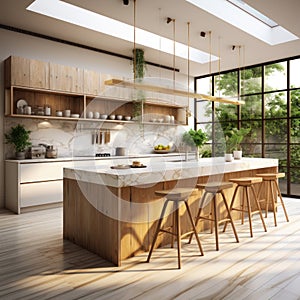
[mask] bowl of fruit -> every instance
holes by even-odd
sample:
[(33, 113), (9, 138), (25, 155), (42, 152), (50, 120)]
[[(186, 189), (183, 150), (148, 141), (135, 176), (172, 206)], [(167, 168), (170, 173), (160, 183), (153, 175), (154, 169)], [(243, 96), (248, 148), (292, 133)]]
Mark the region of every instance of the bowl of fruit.
[(167, 153), (171, 152), (171, 147), (170, 145), (166, 145), (158, 144), (160, 145), (156, 145), (154, 148), (154, 152), (157, 153)]

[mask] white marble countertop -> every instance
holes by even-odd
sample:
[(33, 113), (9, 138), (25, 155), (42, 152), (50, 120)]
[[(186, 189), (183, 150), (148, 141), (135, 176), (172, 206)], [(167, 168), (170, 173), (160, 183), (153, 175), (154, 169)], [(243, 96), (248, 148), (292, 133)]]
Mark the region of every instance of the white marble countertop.
[(66, 178), (115, 187), (133, 186), (157, 183), (158, 182), (175, 180), (189, 178), (196, 178), (201, 176), (220, 175), (227, 173), (248, 170), (272, 167), (278, 167), (278, 159), (262, 158), (244, 158), (230, 162), (225, 162), (224, 157), (219, 157), (217, 158), (202, 158), (197, 161), (168, 161), (152, 162), (144, 168), (115, 169), (111, 169), (111, 164), (99, 166), (67, 168), (64, 168), (64, 177)]

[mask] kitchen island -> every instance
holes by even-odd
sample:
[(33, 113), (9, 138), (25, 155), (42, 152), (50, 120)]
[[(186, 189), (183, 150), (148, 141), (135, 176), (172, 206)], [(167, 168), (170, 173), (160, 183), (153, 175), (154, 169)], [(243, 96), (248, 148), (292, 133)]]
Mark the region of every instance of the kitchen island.
[[(121, 165), (119, 169), (112, 169), (110, 164), (100, 166), (64, 168), (63, 203), (63, 237), (93, 252), (119, 266), (121, 265), (121, 261), (142, 251), (148, 251), (150, 246), (163, 203), (163, 199), (155, 195), (156, 190), (168, 189), (176, 187), (195, 187), (197, 183), (204, 183), (208, 181), (226, 181), (231, 178), (246, 176), (254, 176), (258, 173), (276, 172), (278, 167), (278, 159), (246, 158), (225, 163), (223, 158), (204, 158), (197, 161), (181, 161), (149, 162), (139, 168), (133, 168)], [(195, 217), (197, 211), (201, 191), (192, 193), (189, 199), (189, 205)], [(180, 208), (182, 231), (189, 231), (189, 225), (184, 207)], [(170, 243), (169, 237), (162, 234), (157, 245), (164, 245)], [(165, 225), (171, 225), (171, 209), (164, 221)], [(226, 192), (229, 200), (232, 195), (232, 189)], [(232, 215), (237, 219), (237, 215)]]

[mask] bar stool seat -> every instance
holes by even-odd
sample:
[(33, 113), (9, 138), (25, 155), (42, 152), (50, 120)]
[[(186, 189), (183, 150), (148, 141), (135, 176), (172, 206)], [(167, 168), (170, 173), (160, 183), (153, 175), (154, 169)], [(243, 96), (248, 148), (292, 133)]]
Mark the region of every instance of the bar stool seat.
[[(256, 174), (256, 176), (262, 177), (263, 181), (260, 187), (258, 194), (258, 199), (260, 199), (260, 197), (262, 190), (263, 186), (266, 186), (266, 199), (259, 201), (265, 201), (265, 217), (267, 217), (269, 205), (269, 203), (272, 203), (273, 214), (274, 218), (274, 225), (277, 226), (277, 219), (276, 215), (277, 211), (277, 207), (281, 204), (285, 215), (286, 221), (289, 222), (289, 220), (288, 216), (278, 184), (278, 179), (281, 178), (285, 177), (285, 173), (263, 173), (261, 174)], [(277, 201), (277, 200), (279, 196), (280, 202)], [(271, 192), (271, 196), (270, 198), (270, 194)]]
[[(241, 212), (242, 216), (242, 224), (244, 224), (244, 212), (248, 213), (248, 217), (250, 230), (250, 236), (253, 237), (252, 218), (253, 214), (259, 213), (262, 224), (265, 232), (267, 231), (258, 199), (254, 189), (254, 184), (261, 183), (263, 178), (259, 177), (243, 177), (241, 178), (235, 178), (228, 180), (231, 182), (236, 184), (230, 207), (230, 211), (234, 211), (233, 210)], [(241, 204), (241, 208), (234, 207), (234, 203), (236, 199), (237, 193), (239, 189), (242, 189), (243, 194), (242, 195)], [(250, 199), (250, 191), (252, 191), (253, 196), (257, 209), (253, 211)], [(226, 222), (223, 231), (225, 231), (228, 222)], [(247, 207), (245, 210), (245, 202), (246, 201)]]
[[(197, 184), (198, 189), (204, 189), (205, 191), (203, 195), (200, 200), (198, 213), (196, 217), (195, 227), (200, 220), (204, 220), (212, 222), (211, 225), (214, 223), (215, 229), (215, 235), (216, 249), (218, 252), (219, 248), (218, 225), (228, 221), (231, 223), (232, 227), (235, 237), (236, 241), (239, 242), (238, 236), (235, 227), (234, 223), (232, 219), (228, 203), (227, 204), (225, 193), (224, 195), (224, 190), (233, 187), (233, 183), (229, 182), (211, 182), (204, 184)], [(218, 215), (217, 202), (216, 194), (220, 194), (226, 209), (227, 214), (226, 218), (219, 219)], [(211, 202), (211, 207), (210, 211), (208, 215), (202, 215), (203, 209)], [(193, 232), (191, 236), (189, 242), (192, 240)], [(211, 226), (211, 233), (213, 227)]]
[[(172, 246), (173, 248), (174, 236), (177, 238), (178, 266), (179, 270), (181, 267), (181, 238), (184, 236), (189, 236), (192, 232), (195, 233), (196, 238), (201, 255), (204, 256), (203, 251), (196, 229), (187, 200), (192, 193), (198, 190), (191, 188), (176, 188), (169, 190), (165, 190), (155, 191), (156, 195), (163, 196), (167, 199), (164, 203), (154, 236), (148, 256), (147, 261), (149, 263), (159, 232), (167, 233), (172, 235)], [(179, 210), (180, 206), (180, 202), (184, 202), (186, 209), (188, 213), (188, 218), (192, 226), (192, 231), (182, 234), (181, 235), (180, 217)], [(172, 231), (165, 229), (161, 228), (162, 221), (166, 211), (167, 206), (169, 202), (173, 202), (173, 218)]]

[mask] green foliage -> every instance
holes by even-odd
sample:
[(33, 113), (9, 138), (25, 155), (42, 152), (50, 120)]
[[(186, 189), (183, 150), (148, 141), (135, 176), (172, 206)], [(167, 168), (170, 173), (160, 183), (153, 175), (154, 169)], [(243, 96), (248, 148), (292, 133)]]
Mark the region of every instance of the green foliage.
[(134, 61), (133, 66), (134, 69), (133, 70), (135, 78), (136, 79), (143, 79), (145, 74), (146, 66), (145, 60), (144, 57), (144, 50), (140, 49), (133, 49), (133, 56)]
[[(144, 50), (140, 49), (133, 49), (133, 58), (134, 62), (133, 65), (134, 79), (138, 82), (140, 82), (144, 77), (146, 69), (146, 65), (144, 57)], [(137, 90), (137, 97), (133, 102), (133, 117), (137, 117), (141, 116), (142, 112), (143, 103), (145, 99), (145, 96), (143, 91), (141, 90)]]
[(16, 126), (11, 128), (9, 132), (5, 134), (6, 143), (12, 144), (15, 148), (16, 152), (21, 152), (25, 151), (26, 148), (31, 145), (30, 138), (30, 133), (31, 131), (26, 130), (24, 126), (19, 124)]
[(184, 133), (182, 137), (183, 142), (188, 145), (193, 147), (195, 146), (199, 148), (205, 144), (205, 143), (208, 139), (206, 133), (205, 133), (200, 129), (196, 131), (197, 130), (190, 129), (189, 131)]
[(250, 132), (251, 129), (249, 128), (244, 128), (240, 129), (234, 128), (233, 129), (227, 132), (225, 132), (226, 150), (226, 153), (231, 153), (235, 150), (240, 150), (241, 148), (241, 143), (246, 135)]

